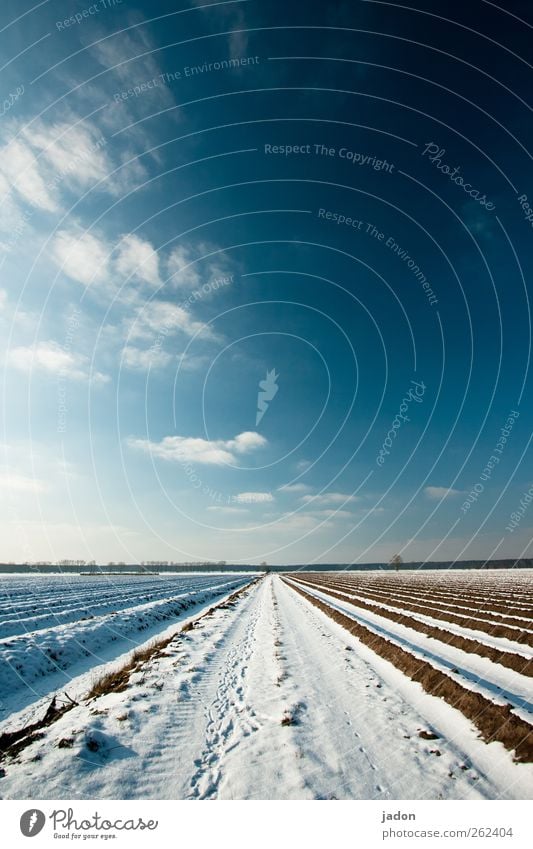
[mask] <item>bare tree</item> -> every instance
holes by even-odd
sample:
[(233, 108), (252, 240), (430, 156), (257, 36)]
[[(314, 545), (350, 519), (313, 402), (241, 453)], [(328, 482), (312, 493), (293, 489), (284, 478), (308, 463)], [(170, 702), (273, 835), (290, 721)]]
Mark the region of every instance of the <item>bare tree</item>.
[(400, 554), (394, 554), (388, 564), (392, 566), (398, 571), (400, 567), (403, 563), (403, 559)]

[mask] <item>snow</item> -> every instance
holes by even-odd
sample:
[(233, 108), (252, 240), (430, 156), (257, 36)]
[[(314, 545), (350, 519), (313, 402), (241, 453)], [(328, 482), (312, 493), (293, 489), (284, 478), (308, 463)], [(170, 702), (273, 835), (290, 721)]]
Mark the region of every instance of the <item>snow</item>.
[[(342, 589), (336, 586), (331, 587), (336, 592), (347, 597), (347, 599), (360, 600), (380, 607), (397, 615), (406, 615), (413, 619), (451, 633), (471, 639), (503, 651), (515, 653), (528, 659), (533, 657), (533, 648), (522, 643), (516, 642), (504, 637), (495, 637), (487, 632), (450, 622), (444, 619), (436, 619), (429, 614), (427, 615), (412, 610), (407, 607), (394, 607), (384, 601), (379, 601), (357, 592), (356, 584), (349, 588), (346, 586)], [(320, 587), (327, 593), (328, 583), (320, 583)], [(314, 581), (313, 586), (318, 587), (319, 583)], [(306, 582), (305, 589), (311, 589)], [(390, 598), (390, 592), (386, 597)]]
[[(516, 764), (501, 744), (481, 742), (473, 725), (462, 714), (427, 693), (313, 606), (275, 575), (270, 575), (243, 592), (236, 604), (201, 618), (195, 628), (171, 641), (161, 655), (153, 658), (132, 678), (126, 691), (109, 694), (73, 709), (44, 731), (44, 736), (23, 750), (17, 762), (7, 762), (0, 786), (2, 798), (213, 799), (508, 799), (533, 797), (532, 765)], [(433, 730), (439, 739), (429, 740), (418, 737), (421, 730)]]
[(327, 602), (329, 606), (346, 614), (369, 629), (414, 655), (423, 659), (465, 687), (481, 694), (495, 702), (502, 705), (509, 703), (517, 708), (516, 713), (529, 722), (533, 720), (532, 679), (488, 659), (466, 652), (367, 610), (359, 610), (354, 602), (344, 602), (330, 596), (324, 591), (305, 585), (305, 591)]
[(231, 592), (251, 580), (251, 575), (224, 575), (159, 577), (129, 576), (99, 578), (79, 576), (47, 577), (3, 580), (0, 585), (5, 597), (0, 609), (0, 691), (2, 695), (0, 714), (2, 719), (56, 689), (70, 688), (72, 677), (117, 657), (162, 630), (167, 623), (181, 621), (189, 609)]

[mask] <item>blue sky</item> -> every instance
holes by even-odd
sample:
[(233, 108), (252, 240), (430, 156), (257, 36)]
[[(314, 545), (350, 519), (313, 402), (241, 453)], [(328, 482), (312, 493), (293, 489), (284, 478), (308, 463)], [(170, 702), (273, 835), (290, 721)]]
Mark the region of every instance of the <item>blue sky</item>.
[(531, 128), (528, 3), (514, 2), (501, 11), (482, 0), (451, 11), (443, 1), (420, 4), (417, 11), (375, 2), (281, 3), (196, 3), (81, 2), (3, 3), (1, 15), (0, 300), (4, 410), (0, 472), (2, 561), (78, 559), (103, 561), (208, 560), (285, 563), (386, 561), (397, 551), (407, 560), (531, 556), (531, 442), (530, 316), (528, 292), (531, 275)]

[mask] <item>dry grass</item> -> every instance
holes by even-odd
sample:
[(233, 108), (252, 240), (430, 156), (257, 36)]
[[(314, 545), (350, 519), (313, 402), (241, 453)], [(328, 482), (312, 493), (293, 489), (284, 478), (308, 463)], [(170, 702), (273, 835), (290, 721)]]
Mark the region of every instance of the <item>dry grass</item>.
[(124, 666), (117, 670), (107, 673), (95, 682), (87, 694), (86, 699), (92, 699), (105, 695), (111, 692), (122, 692), (128, 687), (131, 675), (135, 672), (139, 671), (144, 665), (154, 657), (162, 652), (177, 635), (174, 634), (161, 640), (153, 641), (149, 646), (134, 651), (131, 658)]
[(58, 707), (56, 697), (54, 697), (42, 719), (13, 732), (5, 732), (0, 735), (0, 759), (7, 757), (16, 757), (27, 746), (43, 737), (45, 735), (40, 731), (49, 726), (67, 712), (78, 705), (72, 700)]

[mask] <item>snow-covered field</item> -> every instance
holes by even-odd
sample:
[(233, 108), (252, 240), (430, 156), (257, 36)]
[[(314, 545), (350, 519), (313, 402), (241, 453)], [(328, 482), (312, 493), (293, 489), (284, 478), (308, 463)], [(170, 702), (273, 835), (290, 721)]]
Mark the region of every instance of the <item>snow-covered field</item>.
[(59, 688), (68, 689), (73, 676), (117, 657), (141, 643), (171, 622), (177, 622), (188, 611), (217, 597), (229, 593), (249, 580), (249, 576), (230, 574), (203, 575), (90, 576), (64, 575), (48, 576), (0, 576), (0, 722), (14, 711)]
[[(105, 597), (114, 587), (92, 587), (93, 599), (84, 601), (74, 578), (71, 593), (53, 598), (63, 618), (54, 624), (46, 610), (35, 611), (43, 630), (3, 637), (0, 649), (4, 662), (11, 642), (27, 639), (29, 658), (49, 630), (63, 629), (65, 645), (78, 645), (93, 620), (78, 621), (83, 615), (120, 619), (122, 648), (132, 610), (138, 618), (152, 612), (146, 637), (157, 633), (158, 645), (148, 642), (148, 651), (132, 664), (130, 651), (106, 663), (91, 656), (99, 671), (127, 670), (123, 675), (106, 679), (97, 696), (86, 698), (96, 674), (87, 667), (68, 683), (68, 694), (79, 702), (3, 756), (0, 786), (2, 798), (319, 799), (523, 799), (533, 797), (533, 764), (518, 761), (501, 742), (484, 742), (476, 723), (447, 701), (432, 694), (335, 619), (337, 613), (352, 622), (498, 706), (512, 705), (512, 715), (531, 723), (531, 608), (533, 584), (530, 573), (437, 575), (427, 572), (416, 575), (276, 575), (154, 579), (154, 587), (132, 578), (131, 593), (120, 583), (114, 603)], [(13, 731), (43, 716), (50, 699), (37, 695), (0, 724), (0, 731)], [(191, 598), (197, 606), (180, 613), (160, 606)], [(18, 604), (31, 624), (30, 598)], [(7, 602), (2, 611), (7, 628), (14, 627)], [(451, 618), (466, 617), (464, 626), (441, 617), (443, 610)], [(459, 639), (459, 644), (448, 644), (443, 633)], [(157, 627), (156, 611), (165, 611)]]
[[(512, 585), (505, 603), (506, 617), (493, 609), (502, 607), (495, 594), (503, 591), (499, 574), (488, 580), (484, 574), (477, 582), (471, 572), (466, 581), (464, 572), (458, 580), (448, 576), (445, 585), (451, 589), (448, 598), (442, 590), (436, 597), (434, 582), (422, 581), (420, 573), (404, 574), (364, 581), (358, 576), (303, 576), (297, 580), (316, 597), (326, 600), (332, 608), (344, 612), (367, 628), (429, 663), (469, 689), (479, 692), (499, 704), (511, 704), (519, 716), (531, 721), (533, 714), (533, 621), (531, 616), (533, 600), (533, 575), (526, 572), (518, 583), (522, 592), (528, 584), (532, 593), (529, 605), (526, 600), (516, 598)], [(486, 630), (447, 623), (450, 614), (477, 620)], [(511, 619), (519, 625), (507, 625), (510, 637), (493, 636), (493, 631)], [(484, 587), (485, 595), (480, 608), (472, 608), (472, 597)], [(449, 643), (452, 633), (462, 638), (462, 648)], [(528, 642), (513, 642), (513, 632), (525, 634)], [(493, 649), (493, 660), (480, 655), (486, 645)], [(510, 663), (515, 669), (503, 665), (502, 660)], [(421, 624), (427, 626), (423, 634), (419, 629)], [(417, 581), (427, 589), (424, 595)], [(431, 617), (434, 609), (440, 618)]]

